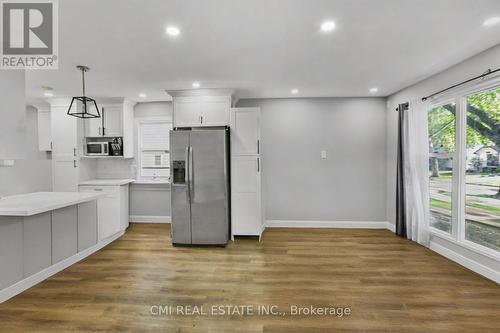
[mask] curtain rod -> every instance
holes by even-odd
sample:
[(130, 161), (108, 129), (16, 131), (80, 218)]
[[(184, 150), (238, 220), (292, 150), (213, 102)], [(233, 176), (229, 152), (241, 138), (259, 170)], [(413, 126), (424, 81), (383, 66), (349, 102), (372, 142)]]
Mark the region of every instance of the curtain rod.
[(439, 94), (470, 82), (479, 79), (483, 78), (489, 75), (500, 71), (500, 68), (493, 70), (489, 69), (482, 74), (478, 76), (469, 79), (444, 89), (422, 98), (422, 101), (426, 101), (427, 99)]

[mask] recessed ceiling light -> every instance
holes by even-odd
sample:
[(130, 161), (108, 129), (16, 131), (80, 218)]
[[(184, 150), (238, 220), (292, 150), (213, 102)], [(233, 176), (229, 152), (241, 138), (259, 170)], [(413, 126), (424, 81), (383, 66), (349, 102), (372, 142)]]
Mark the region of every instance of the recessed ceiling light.
[(334, 30), (336, 26), (334, 21), (328, 20), (330, 21), (326, 21), (321, 24), (321, 31), (324, 32), (330, 32)]
[(497, 17), (492, 17), (487, 19), (483, 22), (483, 26), (488, 27), (494, 26), (495, 25), (499, 23), (500, 23), (500, 16), (495, 16)]
[(178, 27), (174, 26), (169, 26), (166, 28), (166, 32), (169, 36), (174, 37), (176, 37), (180, 35), (180, 29)]
[(370, 93), (377, 93), (378, 92), (378, 88), (376, 87), (370, 88)]
[(147, 98), (147, 94), (143, 93), (139, 93), (139, 97), (145, 99), (143, 98)]
[(198, 82), (193, 82), (192, 85), (193, 88), (199, 88), (200, 87), (200, 83)]
[(298, 94), (299, 90), (295, 88), (296, 89), (292, 89), (291, 92), (291, 94), (295, 94), (294, 95)]

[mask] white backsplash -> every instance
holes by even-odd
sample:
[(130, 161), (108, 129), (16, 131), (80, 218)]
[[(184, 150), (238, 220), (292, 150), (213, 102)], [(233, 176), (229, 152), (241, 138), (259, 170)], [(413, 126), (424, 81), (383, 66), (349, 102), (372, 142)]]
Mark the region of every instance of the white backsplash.
[(105, 179), (112, 178), (110, 179), (126, 178), (130, 178), (135, 179), (137, 167), (135, 159), (120, 159), (98, 159), (97, 166), (97, 178), (101, 179)]

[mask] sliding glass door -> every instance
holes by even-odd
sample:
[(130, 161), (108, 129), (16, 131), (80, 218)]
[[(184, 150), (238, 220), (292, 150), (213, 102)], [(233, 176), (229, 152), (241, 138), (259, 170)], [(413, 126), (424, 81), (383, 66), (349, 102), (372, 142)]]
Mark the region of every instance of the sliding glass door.
[(474, 249), (500, 257), (500, 87), (496, 86), (454, 96), (449, 100), (433, 105), (428, 112), (430, 225), (433, 232)]

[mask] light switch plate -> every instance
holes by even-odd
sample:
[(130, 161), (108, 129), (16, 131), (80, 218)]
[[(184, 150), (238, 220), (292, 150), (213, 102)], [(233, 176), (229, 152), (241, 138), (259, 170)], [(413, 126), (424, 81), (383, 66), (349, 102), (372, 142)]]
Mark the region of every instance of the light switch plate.
[(327, 152), (326, 150), (322, 150), (321, 153), (321, 158), (323, 159), (327, 159)]
[(14, 160), (0, 160), (0, 167), (10, 167), (14, 166)]

